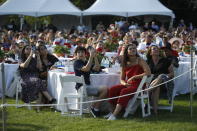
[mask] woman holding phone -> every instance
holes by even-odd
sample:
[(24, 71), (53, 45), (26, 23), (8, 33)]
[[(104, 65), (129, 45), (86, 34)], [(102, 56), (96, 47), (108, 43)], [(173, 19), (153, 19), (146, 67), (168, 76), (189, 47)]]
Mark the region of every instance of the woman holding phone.
[(21, 62), (19, 66), (19, 69), (22, 80), (21, 87), (22, 85), (22, 99), (25, 103), (29, 103), (33, 101), (38, 100), (39, 96), (39, 94), (43, 94), (50, 102), (51, 103), (55, 103), (56, 101), (55, 99), (51, 97), (47, 91), (46, 81), (42, 81), (39, 77), (39, 72), (43, 70), (43, 68), (39, 53), (38, 51), (34, 51), (30, 45), (26, 45), (22, 50), (21, 57)]

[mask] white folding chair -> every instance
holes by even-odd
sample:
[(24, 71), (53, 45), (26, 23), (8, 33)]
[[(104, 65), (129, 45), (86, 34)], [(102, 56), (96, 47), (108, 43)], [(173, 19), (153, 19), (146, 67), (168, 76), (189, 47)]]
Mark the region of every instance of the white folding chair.
[[(64, 85), (67, 83), (81, 83), (82, 85), (78, 91), (79, 92), (73, 93), (67, 93), (63, 95), (64, 101), (64, 103), (67, 104), (63, 106), (65, 107), (63, 108), (61, 113), (63, 114), (61, 115), (66, 115), (75, 116), (80, 115), (81, 117), (83, 109), (82, 106), (83, 98), (85, 95), (86, 89), (85, 80), (84, 82), (84, 78), (82, 75), (81, 77), (77, 76), (68, 75), (66, 76), (60, 76), (60, 79), (62, 87), (62, 88), (66, 87)], [(73, 109), (69, 108), (68, 102), (68, 98), (74, 98), (78, 100), (78, 104), (77, 109)]]
[[(168, 111), (173, 112), (174, 106), (174, 101), (176, 94), (176, 90), (174, 87), (171, 100), (171, 104), (170, 102), (169, 105), (164, 105), (166, 106), (162, 105), (159, 105), (158, 108), (160, 110), (170, 110)], [(193, 77), (194, 75), (193, 80), (194, 88), (196, 86), (197, 78), (196, 65), (197, 67), (197, 60), (195, 60), (193, 64), (193, 69), (194, 67), (193, 73)], [(177, 74), (177, 68), (174, 68), (174, 74)]]
[[(16, 105), (20, 104), (19, 103), (19, 95), (22, 91), (21, 82), (21, 77), (18, 71), (17, 70), (14, 74), (14, 77), (11, 84), (9, 89), (7, 90), (6, 95), (10, 97), (14, 97), (15, 96), (16, 97), (15, 101)], [(30, 105), (30, 103), (24, 103), (29, 106), (26, 107), (30, 110), (32, 109)], [(23, 106), (16, 106), (16, 108), (22, 107)]]
[(176, 93), (175, 89), (174, 88), (171, 100), (171, 104), (170, 102), (169, 105), (159, 105), (158, 108), (160, 110), (169, 110), (171, 113), (173, 110), (174, 104), (174, 100)]
[[(139, 104), (137, 100), (139, 99), (141, 103), (142, 112), (142, 116), (145, 117), (150, 115), (151, 114), (150, 109), (150, 104), (148, 91), (145, 91), (141, 92), (144, 85), (147, 87), (149, 86), (151, 81), (153, 77), (153, 75), (149, 76), (150, 77), (145, 76), (143, 77), (139, 86), (138, 87), (137, 91), (135, 92), (139, 92), (135, 94), (129, 101), (127, 106), (125, 110), (125, 112), (123, 116), (124, 117), (126, 118), (127, 117), (129, 113), (131, 113), (135, 112), (135, 111), (137, 108)], [(147, 104), (147, 111), (144, 110), (146, 110), (145, 107), (145, 101)], [(144, 100), (147, 99), (146, 101)]]
[[(174, 104), (174, 99), (176, 95), (176, 91), (175, 86), (172, 93), (171, 103), (170, 103), (167, 105), (158, 105), (158, 109), (161, 110), (170, 110), (168, 111), (173, 112)], [(174, 74), (177, 74), (177, 68), (173, 68), (174, 72)], [(174, 81), (175, 83), (175, 80)], [(151, 108), (152, 108), (152, 107), (151, 106)]]
[[(21, 82), (21, 78), (19, 74), (19, 72), (16, 72), (14, 76), (14, 80), (16, 83), (16, 104), (18, 105), (19, 101), (18, 103), (19, 96), (19, 93), (23, 92), (22, 91)], [(16, 106), (16, 108), (20, 107), (18, 106)], [(14, 83), (13, 82), (13, 84), (14, 84)], [(30, 108), (29, 107), (29, 109), (30, 109)]]

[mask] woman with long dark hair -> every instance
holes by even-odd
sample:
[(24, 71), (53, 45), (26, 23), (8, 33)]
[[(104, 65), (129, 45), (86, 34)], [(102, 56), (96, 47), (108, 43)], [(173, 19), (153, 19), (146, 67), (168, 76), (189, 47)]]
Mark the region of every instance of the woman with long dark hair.
[(29, 103), (33, 101), (38, 100), (39, 96), (39, 93), (42, 93), (50, 102), (51, 103), (55, 103), (56, 101), (55, 99), (51, 97), (47, 91), (47, 88), (46, 81), (42, 81), (39, 77), (39, 72), (43, 70), (42, 63), (40, 57), (39, 52), (33, 50), (31, 46), (30, 45), (26, 45), (22, 50), (21, 57), (21, 62), (19, 66), (19, 69), (22, 80), (21, 87), (22, 85), (22, 99), (25, 103)]
[(37, 48), (37, 49), (39, 52), (42, 64), (43, 69), (44, 70), (40, 71), (40, 78), (43, 80), (47, 80), (48, 69), (49, 71), (51, 67), (58, 61), (59, 61), (58, 58), (57, 58), (53, 55), (49, 53), (49, 52), (44, 44), (40, 44)]
[[(168, 59), (164, 57), (162, 53), (157, 45), (150, 45), (147, 55), (147, 62), (151, 70), (151, 73), (154, 74), (153, 81), (151, 82), (151, 86), (155, 86), (168, 80), (174, 76), (173, 67), (171, 60)], [(158, 113), (157, 111), (158, 107), (158, 103), (160, 91), (160, 87), (157, 87), (152, 90), (151, 99), (151, 104), (152, 104), (155, 115), (159, 114)], [(171, 82), (170, 84), (168, 81), (167, 92), (170, 98), (171, 97), (172, 97), (173, 86)]]
[[(131, 42), (126, 46), (124, 51), (122, 64), (120, 81), (120, 85), (117, 85), (110, 88), (108, 92), (108, 96), (111, 97), (121, 96), (126, 94), (135, 93), (140, 83), (143, 76), (151, 74), (150, 69), (146, 62), (141, 58), (139, 56), (137, 52), (137, 47), (136, 42)], [(111, 105), (115, 106), (115, 110), (113, 112), (109, 117), (108, 120), (115, 120), (117, 115), (119, 114), (122, 109), (126, 108), (128, 101), (134, 96), (125, 96), (127, 97), (122, 97), (117, 99), (113, 99), (109, 101), (111, 104)]]

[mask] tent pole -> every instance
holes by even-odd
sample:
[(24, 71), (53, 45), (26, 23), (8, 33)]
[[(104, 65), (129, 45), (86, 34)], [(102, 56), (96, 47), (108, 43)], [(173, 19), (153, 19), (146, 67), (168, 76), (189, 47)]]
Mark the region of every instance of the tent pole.
[(190, 45), (190, 49), (191, 63), (191, 70), (192, 68), (190, 75), (190, 79), (191, 77), (190, 82), (190, 111), (191, 119), (193, 116), (193, 106), (192, 108), (193, 104), (193, 85), (194, 87), (193, 80), (193, 67), (194, 69), (193, 64), (193, 52), (192, 45)]
[(23, 29), (24, 20), (24, 16), (23, 15), (19, 15), (20, 21), (20, 31), (24, 30)]
[(171, 19), (169, 26), (169, 28), (170, 30), (173, 26), (174, 18), (172, 16)]
[(81, 13), (80, 19), (80, 23), (82, 26), (83, 22), (83, 13)]
[(36, 32), (37, 29), (37, 17), (35, 17), (35, 21), (34, 25), (35, 23), (34, 28)]
[[(5, 104), (6, 103), (5, 98), (5, 78), (4, 67), (4, 63), (2, 63), (0, 67), (2, 78), (2, 104)], [(5, 131), (6, 129), (6, 107), (3, 106), (2, 109), (2, 130)]]
[(126, 20), (128, 23), (128, 12), (126, 12)]

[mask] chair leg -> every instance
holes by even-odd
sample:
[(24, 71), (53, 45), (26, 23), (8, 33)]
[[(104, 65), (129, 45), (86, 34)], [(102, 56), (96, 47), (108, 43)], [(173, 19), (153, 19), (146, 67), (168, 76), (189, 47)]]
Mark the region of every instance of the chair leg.
[(28, 104), (27, 108), (28, 110), (32, 110), (32, 108), (30, 104), (32, 103), (26, 103)]
[(64, 104), (65, 102), (66, 104), (64, 107), (65, 111), (64, 109), (64, 113), (70, 110), (68, 103), (67, 105), (68, 101), (67, 97), (66, 96), (65, 100)]
[(173, 96), (170, 104), (171, 104), (171, 107), (170, 112), (173, 112), (174, 101), (174, 97)]
[[(16, 104), (18, 105), (18, 86), (16, 89)], [(16, 106), (17, 109), (19, 107), (17, 106)]]
[[(16, 86), (16, 104), (18, 105), (19, 103), (19, 92), (20, 94), (22, 89), (21, 85), (20, 80), (17, 81), (19, 81)], [(15, 108), (19, 108), (19, 106), (15, 106), (17, 107)]]
[[(151, 110), (150, 110), (150, 100), (149, 100), (149, 97), (147, 98), (147, 105), (148, 105), (147, 112), (148, 112), (148, 115), (151, 115)], [(148, 95), (149, 96), (149, 95)]]
[(128, 115), (130, 110), (130, 107), (129, 104), (125, 110), (125, 112), (123, 116), (125, 119)]
[(83, 103), (82, 105), (83, 99), (82, 95), (80, 98), (80, 103), (79, 104), (80, 108), (79, 115), (82, 116), (83, 106), (82, 108)]
[(145, 109), (145, 107), (144, 98), (141, 98), (141, 103), (142, 115), (144, 118), (146, 116)]
[(150, 102), (148, 97), (147, 99), (147, 107), (146, 109), (145, 103), (145, 99), (143, 98), (141, 98), (141, 104), (142, 112), (142, 116), (145, 117), (149, 116), (151, 114), (150, 107)]
[(125, 118), (126, 118), (131, 110), (131, 109), (135, 104), (136, 106), (135, 102), (136, 104), (136, 98), (131, 98), (133, 99), (129, 99), (131, 100), (129, 101), (127, 106), (125, 110), (125, 112), (123, 116)]

